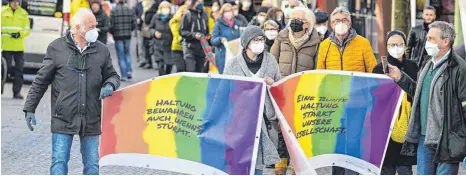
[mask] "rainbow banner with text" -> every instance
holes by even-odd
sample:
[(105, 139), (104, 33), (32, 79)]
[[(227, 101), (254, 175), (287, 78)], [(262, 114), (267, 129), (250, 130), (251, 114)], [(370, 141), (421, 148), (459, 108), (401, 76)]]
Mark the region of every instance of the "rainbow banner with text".
[(314, 169), (329, 166), (338, 166), (350, 169), (363, 174), (379, 174), (388, 140), (393, 119), (397, 113), (403, 92), (393, 81), (384, 75), (335, 71), (325, 71), (318, 70), (299, 73), (287, 77), (276, 83), (269, 89), (274, 101), (274, 106), (279, 112), (279, 117), (284, 138), (291, 156), (292, 162), (298, 174), (310, 174), (315, 173)]
[(217, 174), (236, 174), (243, 175), (254, 174), (263, 110), (266, 87), (262, 79), (190, 73), (181, 73), (155, 78), (117, 91), (110, 97), (103, 100), (102, 131), (100, 153), (100, 166), (115, 165), (140, 167), (177, 172), (187, 174), (206, 175)]

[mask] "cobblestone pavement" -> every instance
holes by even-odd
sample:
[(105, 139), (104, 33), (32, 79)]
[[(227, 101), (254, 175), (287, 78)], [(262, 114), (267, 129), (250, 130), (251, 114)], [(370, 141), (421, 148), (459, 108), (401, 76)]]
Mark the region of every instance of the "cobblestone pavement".
[[(13, 100), (11, 90), (12, 86), (9, 82), (5, 87), (4, 95), (1, 98), (1, 174), (28, 175), (44, 175), (49, 174), (49, 169), (51, 161), (51, 144), (50, 121), (50, 88), (45, 94), (36, 111), (36, 118), (38, 118), (38, 124), (33, 132), (29, 131), (26, 125), (22, 108), (25, 101), (17, 100)], [(114, 166), (106, 166), (101, 168), (101, 174), (124, 175), (122, 174), (137, 175), (154, 175), (177, 174), (177, 173), (148, 169), (130, 167)], [(76, 136), (73, 143), (69, 165), (69, 174), (82, 174), (82, 161), (79, 149), (79, 140)], [(134, 77), (134, 81), (122, 83), (122, 87), (157, 76), (156, 70), (147, 70), (138, 68), (133, 59)], [(118, 65), (113, 45), (109, 45), (114, 59), (114, 65), (118, 70)], [(329, 174), (331, 173), (329, 168), (318, 169), (318, 174)], [(21, 93), (26, 96), (31, 85), (25, 85)], [(272, 169), (267, 169), (263, 172), (269, 175), (273, 173)], [(461, 174), (466, 175), (466, 171), (462, 168)], [(133, 53), (132, 58), (136, 58)], [(132, 46), (134, 48), (134, 41)]]

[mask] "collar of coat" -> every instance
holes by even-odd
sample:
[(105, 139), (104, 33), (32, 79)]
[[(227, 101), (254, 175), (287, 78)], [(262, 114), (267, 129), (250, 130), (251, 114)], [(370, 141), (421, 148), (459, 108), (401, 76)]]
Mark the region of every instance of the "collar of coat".
[(344, 42), (340, 42), (337, 38), (334, 31), (333, 33), (329, 36), (331, 41), (337, 45), (337, 46), (342, 47), (344, 46), (357, 36), (357, 33), (352, 27), (349, 32), (349, 35), (342, 41)]
[[(310, 36), (308, 40), (303, 43), (300, 47), (301, 48), (309, 46), (313, 46), (319, 44), (321, 41), (320, 35), (318, 33), (314, 28), (309, 34)], [(289, 28), (287, 27), (280, 31), (279, 34), (277, 38), (278, 40), (283, 42), (287, 42), (291, 44), (291, 42), (289, 38)]]
[[(221, 17), (216, 20), (221, 24), (226, 25), (224, 26), (230, 27), (227, 21)], [(239, 27), (239, 22), (235, 17), (234, 22), (233, 28), (235, 29), (239, 28), (238, 25)]]
[[(67, 31), (66, 36), (65, 35), (64, 39), (69, 48), (73, 50), (78, 53), (80, 53), (80, 51), (77, 47), (71, 35), (72, 35), (70, 31)], [(85, 51), (83, 51), (82, 55), (93, 53), (97, 52), (97, 51), (96, 42), (99, 42), (100, 41), (97, 41), (92, 43), (89, 43), (89, 45)]]

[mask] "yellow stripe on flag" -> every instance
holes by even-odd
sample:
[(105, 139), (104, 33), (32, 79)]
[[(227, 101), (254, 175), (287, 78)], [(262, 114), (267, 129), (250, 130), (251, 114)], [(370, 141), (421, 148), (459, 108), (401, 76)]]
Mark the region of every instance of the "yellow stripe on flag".
[[(163, 156), (176, 158), (177, 156), (176, 149), (175, 134), (173, 130), (167, 129), (167, 125), (164, 124), (171, 124), (169, 126), (173, 128), (175, 125), (175, 120), (176, 116), (171, 113), (156, 114), (152, 113), (150, 114), (146, 113), (144, 116), (145, 122), (146, 120), (148, 124), (143, 135), (144, 140), (148, 145), (149, 150), (148, 153), (151, 154)], [(146, 101), (147, 109), (152, 109), (153, 112), (156, 108), (159, 109), (171, 108), (175, 111), (176, 106), (156, 106), (157, 100), (172, 101), (176, 100), (175, 89), (177, 83), (181, 76), (177, 76), (175, 77), (163, 78), (156, 81), (152, 81), (149, 92), (146, 97)], [(148, 119), (149, 117), (154, 118), (160, 117), (161, 116), (170, 116), (170, 120), (164, 121), (163, 120), (151, 121)], [(166, 129), (158, 129), (163, 126), (165, 126)]]

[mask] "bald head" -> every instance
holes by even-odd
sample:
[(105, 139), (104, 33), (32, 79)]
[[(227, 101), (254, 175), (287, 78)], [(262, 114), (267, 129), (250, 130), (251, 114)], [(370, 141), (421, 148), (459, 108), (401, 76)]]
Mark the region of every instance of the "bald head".
[(96, 23), (97, 25), (96, 19), (94, 15), (91, 10), (84, 8), (80, 8), (80, 10), (79, 8), (73, 17), (72, 17), (70, 21), (71, 29), (71, 33), (76, 34), (83, 34), (79, 36), (84, 36), (84, 34), (88, 31), (93, 29), (96, 28)]

